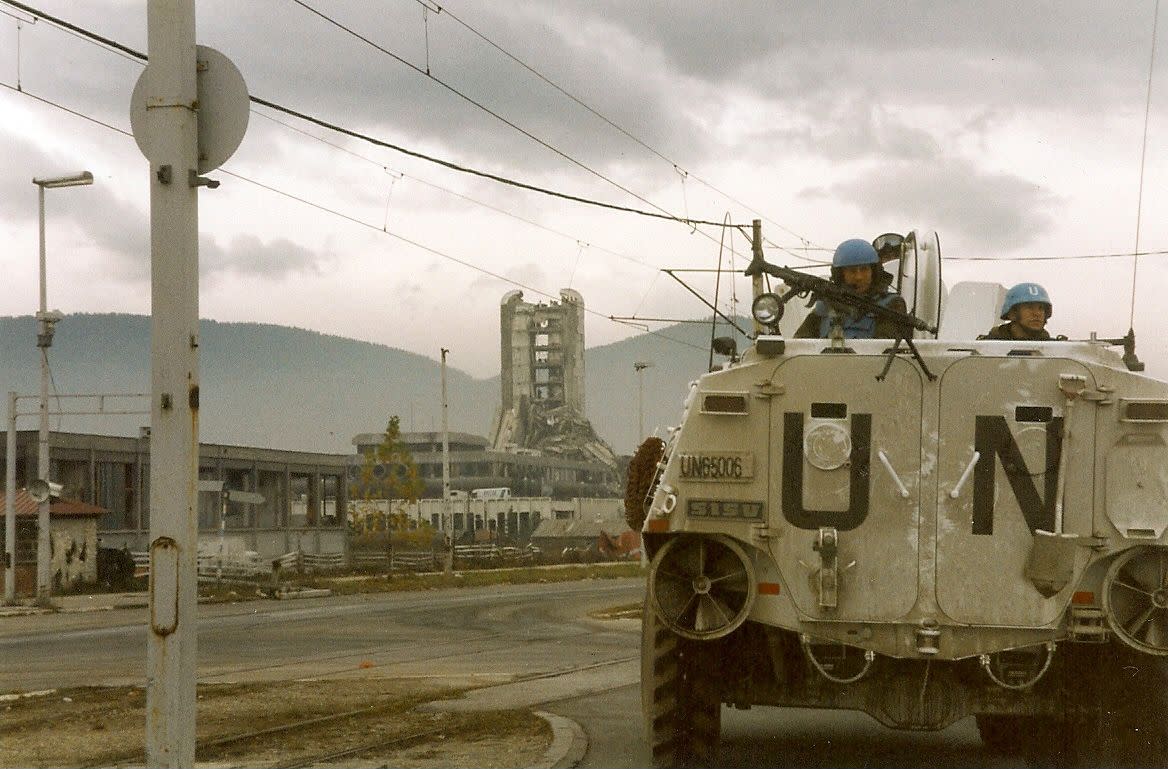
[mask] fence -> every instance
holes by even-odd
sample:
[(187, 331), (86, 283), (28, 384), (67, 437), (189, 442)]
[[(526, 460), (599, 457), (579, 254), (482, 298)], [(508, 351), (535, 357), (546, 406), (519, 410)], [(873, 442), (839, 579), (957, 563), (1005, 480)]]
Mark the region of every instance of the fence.
[[(232, 553), (221, 556), (217, 554), (200, 554), (197, 558), (197, 574), (200, 582), (254, 581), (256, 577), (270, 576), (276, 569), (293, 569), (299, 572), (309, 572), (341, 569), (345, 564), (344, 553), (315, 554), (295, 551), (271, 560), (265, 559), (253, 550), (241, 553)], [(147, 578), (150, 572), (150, 561), (148, 551), (131, 552), (135, 565), (135, 578)]]
[[(296, 550), (268, 561), (252, 550), (241, 553), (199, 555), (197, 569), (199, 582), (253, 581), (258, 577), (270, 576), (275, 571), (317, 572), (337, 570), (347, 566), (344, 553), (313, 554)], [(359, 568), (387, 568), (393, 571), (437, 571), (443, 568), (444, 556), (441, 550), (415, 551), (395, 549), (387, 552), (352, 550), (350, 564)], [(484, 568), (532, 564), (537, 562), (540, 550), (534, 547), (499, 547), (495, 545), (459, 545), (454, 548), (455, 566)], [(149, 576), (150, 569), (149, 552), (131, 552), (135, 565), (135, 577), (144, 578)]]
[[(442, 550), (416, 551), (395, 549), (387, 552), (352, 551), (352, 563), (357, 568), (386, 568), (396, 571), (435, 571), (443, 568), (444, 554)], [(533, 547), (499, 547), (495, 545), (459, 545), (454, 548), (454, 566), (459, 567), (473, 567), (488, 568), (494, 566), (512, 566), (536, 563), (539, 550)]]

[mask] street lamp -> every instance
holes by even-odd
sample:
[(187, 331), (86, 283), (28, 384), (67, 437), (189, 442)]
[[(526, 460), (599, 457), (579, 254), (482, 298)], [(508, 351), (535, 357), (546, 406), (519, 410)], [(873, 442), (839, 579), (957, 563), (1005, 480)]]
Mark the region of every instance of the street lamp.
[(634, 368), (638, 375), (638, 434), (636, 442), (638, 446), (644, 437), (643, 416), (643, 370), (654, 365), (652, 362), (639, 361), (634, 363)]
[[(39, 219), (39, 310), (36, 315), (37, 325), (37, 347), (41, 350), (38, 455), (38, 478), (45, 483), (49, 482), (48, 409), (48, 392), (49, 384), (48, 349), (52, 344), (55, 325), (63, 316), (58, 311), (48, 312), (47, 305), (45, 227), (45, 190), (93, 184), (93, 176), (88, 170), (73, 175), (49, 178), (35, 178), (31, 181), (38, 187)], [(51, 593), (50, 515), (51, 496), (40, 502), (38, 508), (37, 589), (38, 598), (47, 599)]]

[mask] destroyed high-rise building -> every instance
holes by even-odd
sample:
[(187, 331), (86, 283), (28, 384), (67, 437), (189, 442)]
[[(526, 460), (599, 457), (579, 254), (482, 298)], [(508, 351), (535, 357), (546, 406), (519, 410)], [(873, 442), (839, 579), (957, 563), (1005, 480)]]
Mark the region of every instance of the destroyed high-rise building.
[(523, 302), (523, 293), (517, 290), (508, 292), (502, 299), (500, 316), (502, 408), (506, 410), (515, 408), (523, 397), (552, 408), (569, 406), (583, 416), (585, 412), (584, 379), (584, 301), (580, 293), (570, 289), (561, 289), (561, 302), (533, 304)]
[(526, 451), (594, 460), (615, 467), (615, 458), (611, 448), (598, 437), (585, 416), (584, 303), (582, 295), (571, 289), (561, 289), (559, 302), (533, 304), (524, 302), (521, 290), (510, 291), (501, 299), (500, 322), (501, 346), (501, 406), (492, 430), (492, 447), (501, 451)]

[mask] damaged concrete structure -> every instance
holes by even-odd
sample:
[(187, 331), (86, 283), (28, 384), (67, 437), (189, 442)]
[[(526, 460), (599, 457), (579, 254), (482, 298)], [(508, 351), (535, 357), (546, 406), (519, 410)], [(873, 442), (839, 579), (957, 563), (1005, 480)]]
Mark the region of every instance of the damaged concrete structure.
[(616, 469), (615, 453), (596, 433), (586, 417), (584, 386), (584, 302), (581, 294), (571, 289), (561, 289), (561, 301), (535, 304), (524, 302), (522, 291), (514, 290), (502, 296), (500, 313), (501, 365), (501, 405), (493, 423), (491, 449), (504, 452), (535, 453), (600, 463)]

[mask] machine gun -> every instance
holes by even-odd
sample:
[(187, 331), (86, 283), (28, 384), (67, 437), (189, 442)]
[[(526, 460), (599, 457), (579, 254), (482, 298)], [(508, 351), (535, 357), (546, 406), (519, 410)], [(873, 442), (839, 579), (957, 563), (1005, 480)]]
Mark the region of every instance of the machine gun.
[(845, 306), (864, 314), (870, 314), (891, 321), (897, 330), (897, 336), (886, 363), (876, 380), (883, 380), (903, 342), (928, 378), (932, 380), (936, 378), (928, 369), (912, 340), (912, 328), (936, 335), (938, 329), (912, 314), (882, 306), (877, 301), (822, 278), (788, 268), (770, 264), (757, 256), (744, 273), (748, 276), (766, 274), (780, 278), (790, 289), (779, 298), (780, 308), (796, 296), (811, 295), (834, 307)]

